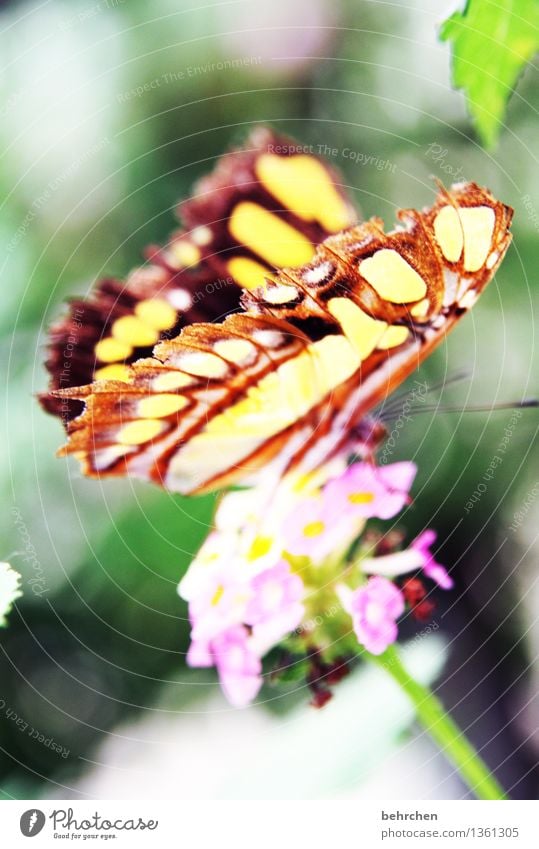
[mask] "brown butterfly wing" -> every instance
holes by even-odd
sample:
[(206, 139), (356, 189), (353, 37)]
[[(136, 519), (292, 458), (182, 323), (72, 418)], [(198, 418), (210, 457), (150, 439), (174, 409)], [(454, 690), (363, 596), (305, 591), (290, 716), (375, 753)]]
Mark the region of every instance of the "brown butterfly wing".
[[(125, 282), (114, 279), (100, 280), (89, 298), (72, 300), (67, 314), (51, 326), (48, 337), (48, 355), (45, 365), (50, 375), (49, 390), (38, 397), (44, 409), (66, 422), (80, 414), (84, 407), (79, 401), (59, 398), (51, 393), (55, 390), (85, 385), (95, 379), (113, 378), (121, 380), (125, 377), (127, 365), (145, 356), (150, 356), (156, 343), (163, 338), (176, 336), (186, 324), (204, 319), (211, 310), (211, 297), (203, 297), (204, 292), (214, 290), (214, 274), (202, 269), (173, 272), (154, 264), (135, 269)], [(238, 307), (238, 287), (228, 286), (220, 295), (220, 316)]]
[(398, 214), (405, 227), (385, 235), (378, 219), (359, 225), (321, 243), (313, 260), (299, 269), (284, 269), (265, 287), (246, 296), (248, 312), (231, 316), (221, 324), (190, 325), (177, 338), (158, 344), (153, 357), (131, 365), (128, 385), (106, 381), (61, 394), (86, 400), (85, 414), (72, 422), (65, 452), (79, 455), (86, 474), (101, 475), (130, 473), (186, 493), (200, 492), (233, 482), (250, 482), (260, 468), (273, 464), (278, 475), (300, 462), (310, 469), (337, 452), (353, 448), (361, 434), (359, 426), (365, 415), (413, 371), (473, 303), (493, 275), (510, 242), (511, 210), (474, 184), (467, 184), (441, 190), (433, 207), (422, 212), (407, 210)]

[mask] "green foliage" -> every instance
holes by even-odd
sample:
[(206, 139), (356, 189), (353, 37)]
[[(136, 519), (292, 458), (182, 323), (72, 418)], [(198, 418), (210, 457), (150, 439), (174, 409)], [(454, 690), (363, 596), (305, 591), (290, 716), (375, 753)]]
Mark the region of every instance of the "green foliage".
[[(307, 659), (300, 654), (286, 654), (281, 650), (272, 652), (268, 657), (267, 662), (268, 672), (278, 681), (279, 685), (283, 685), (293, 683), (305, 683), (309, 668), (309, 663)], [(304, 692), (301, 697), (305, 700)]]
[(452, 42), (453, 50), (453, 83), (465, 91), (469, 109), (482, 142), (488, 147), (492, 147), (499, 136), (503, 123), (507, 103), (518, 78), (539, 48), (539, 0), (468, 0), (465, 9), (454, 13), (442, 26), (441, 39)]

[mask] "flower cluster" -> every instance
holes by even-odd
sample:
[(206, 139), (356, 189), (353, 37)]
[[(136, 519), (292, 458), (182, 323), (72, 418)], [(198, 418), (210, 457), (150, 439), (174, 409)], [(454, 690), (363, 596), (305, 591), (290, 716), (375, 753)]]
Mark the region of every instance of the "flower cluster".
[[(194, 667), (216, 667), (225, 696), (233, 705), (244, 706), (253, 700), (262, 685), (263, 659), (275, 646), (281, 646), (288, 656), (311, 661), (306, 677), (320, 704), (327, 700), (327, 691), (321, 692), (319, 678), (313, 675), (313, 668), (335, 681), (348, 660), (364, 649), (378, 655), (397, 639), (397, 620), (409, 608), (419, 619), (431, 614), (433, 607), (422, 579), (427, 578), (446, 590), (452, 586), (451, 578), (430, 552), (436, 537), (432, 530), (424, 531), (408, 548), (402, 548), (402, 535), (394, 530), (383, 531), (368, 524), (368, 519), (391, 520), (410, 502), (409, 492), (417, 470), (413, 463), (401, 462), (381, 467), (362, 460), (349, 466), (336, 460), (311, 475), (288, 474), (273, 489), (267, 484), (253, 489), (228, 493), (222, 499), (215, 515), (215, 527), (202, 546), (179, 586), (179, 593), (188, 603), (192, 630), (187, 662)], [(400, 577), (415, 572), (416, 576), (399, 583)]]

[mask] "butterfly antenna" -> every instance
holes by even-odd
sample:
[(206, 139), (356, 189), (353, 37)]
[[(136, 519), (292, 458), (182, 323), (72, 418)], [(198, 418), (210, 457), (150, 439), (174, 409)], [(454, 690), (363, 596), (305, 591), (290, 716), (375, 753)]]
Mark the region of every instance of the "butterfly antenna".
[(466, 406), (431, 405), (414, 408), (409, 412), (414, 414), (421, 412), (464, 413), (467, 412), (495, 412), (503, 410), (511, 410), (533, 408), (539, 408), (539, 399), (535, 398), (531, 398), (518, 401), (501, 402), (492, 404), (486, 404)]
[[(381, 406), (378, 415), (379, 418), (384, 421), (389, 421), (398, 413), (402, 410), (403, 402), (415, 397), (413, 391), (400, 390), (402, 391), (392, 394), (388, 400), (388, 403)], [(461, 369), (451, 374), (428, 386), (425, 392), (425, 396), (435, 391), (460, 382), (470, 377), (470, 371), (466, 369)], [(421, 408), (425, 408), (422, 402)]]

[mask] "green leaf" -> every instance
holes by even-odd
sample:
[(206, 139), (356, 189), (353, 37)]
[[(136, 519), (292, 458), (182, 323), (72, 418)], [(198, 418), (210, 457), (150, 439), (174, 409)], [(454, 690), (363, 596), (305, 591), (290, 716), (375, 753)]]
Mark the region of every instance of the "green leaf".
[(499, 136), (502, 127), (507, 102), (517, 81), (525, 66), (539, 49), (539, 0), (468, 0), (463, 11), (456, 12), (442, 24), (440, 35), (443, 41), (451, 41), (453, 46), (453, 84), (465, 91), (469, 109), (480, 137), (485, 146), (492, 147)]

